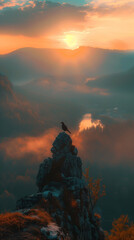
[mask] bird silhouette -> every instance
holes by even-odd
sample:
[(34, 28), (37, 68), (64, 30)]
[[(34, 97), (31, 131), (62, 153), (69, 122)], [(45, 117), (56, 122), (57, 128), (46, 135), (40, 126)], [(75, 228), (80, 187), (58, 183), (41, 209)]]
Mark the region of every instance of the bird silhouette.
[(66, 125), (65, 126), (64, 122), (61, 122), (62, 126), (62, 130), (67, 131), (71, 134), (71, 133), (68, 129)]

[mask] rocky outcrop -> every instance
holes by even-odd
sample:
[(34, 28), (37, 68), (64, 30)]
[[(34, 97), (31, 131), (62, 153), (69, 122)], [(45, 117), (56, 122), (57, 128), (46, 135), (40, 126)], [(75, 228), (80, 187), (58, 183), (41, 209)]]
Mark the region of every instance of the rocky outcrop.
[(73, 177), (82, 178), (82, 163), (81, 159), (77, 156), (78, 151), (77, 150), (72, 144), (72, 140), (71, 140), (70, 136), (63, 132), (58, 135), (53, 144), (53, 146), (51, 150), (52, 154), (52, 158), (49, 158), (45, 159), (43, 163), (41, 163), (38, 174), (36, 179), (36, 183), (39, 189), (39, 191), (42, 191), (43, 187), (47, 184), (52, 181), (61, 181), (65, 177)]
[[(82, 163), (81, 159), (77, 155), (78, 151), (74, 145), (72, 145), (72, 141), (69, 135), (62, 131), (56, 138), (51, 149), (52, 157), (44, 160), (40, 165), (36, 180), (36, 183), (38, 187), (38, 193), (21, 199), (17, 203), (17, 209), (25, 209), (35, 207), (42, 206), (44, 210), (48, 212), (52, 217), (54, 222), (59, 228), (62, 233), (63, 239), (85, 240), (103, 240), (104, 236), (103, 232), (93, 214), (90, 210), (90, 204), (88, 194), (88, 190), (85, 182), (82, 176)], [(45, 232), (46, 227), (41, 230), (45, 237), (50, 234)], [(56, 235), (54, 239), (62, 239)]]

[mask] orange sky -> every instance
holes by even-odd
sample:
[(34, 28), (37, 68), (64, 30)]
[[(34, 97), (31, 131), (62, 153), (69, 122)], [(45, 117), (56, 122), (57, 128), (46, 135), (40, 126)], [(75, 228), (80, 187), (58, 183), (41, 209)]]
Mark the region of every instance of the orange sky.
[[(134, 49), (134, 33), (133, 29), (134, 23), (134, 2), (129, 0), (120, 0), (116, 1), (112, 0), (95, 0), (91, 2), (87, 0), (87, 4), (80, 7), (71, 7), (65, 4), (59, 4), (58, 7), (51, 3), (51, 9), (49, 5), (42, 5), (41, 8), (44, 11), (40, 22), (38, 16), (38, 10), (37, 6), (31, 1), (32, 4), (29, 8), (29, 5), (23, 9), (19, 8), (18, 12), (24, 14), (24, 25), (23, 21), (19, 23), (20, 20), (16, 17), (18, 24), (18, 27), (16, 22), (10, 26), (10, 20), (9, 22), (9, 26), (4, 23), (5, 19), (7, 23), (7, 17), (3, 18), (3, 26), (1, 20), (0, 27), (0, 54), (8, 53), (19, 48), (27, 47), (46, 48), (65, 48), (74, 49), (80, 46), (90, 46), (102, 48), (123, 50), (130, 49)], [(28, 17), (28, 23), (26, 26), (25, 14), (34, 10), (36, 11), (36, 7), (37, 9), (37, 20), (29, 19)], [(17, 4), (17, 0), (14, 1), (14, 5)], [(0, 12), (0, 17), (2, 17), (1, 15), (3, 8)], [(10, 17), (10, 7), (8, 11)], [(60, 10), (60, 18), (56, 17), (59, 15)]]
[(29, 37), (21, 35), (0, 35), (0, 54), (6, 54), (20, 48), (28, 47), (43, 48), (48, 48), (54, 47), (53, 42), (52, 42), (47, 39), (43, 37)]

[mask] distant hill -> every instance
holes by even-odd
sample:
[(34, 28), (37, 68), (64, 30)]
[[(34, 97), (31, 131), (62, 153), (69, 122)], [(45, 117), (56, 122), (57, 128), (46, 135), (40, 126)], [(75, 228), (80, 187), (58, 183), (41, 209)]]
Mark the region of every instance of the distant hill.
[(86, 47), (81, 47), (75, 50), (61, 49), (43, 49), (27, 48), (19, 49), (15, 51), (5, 55), (0, 55), (0, 72), (1, 72), (11, 79), (12, 82), (22, 82), (36, 79), (37, 78), (53, 76), (66, 78), (70, 77), (74, 79), (76, 76), (76, 80), (80, 75), (80, 80), (89, 77), (93, 77), (102, 76), (108, 74), (116, 73), (131, 68), (134, 64), (134, 52), (109, 50), (96, 48)]
[(41, 126), (41, 122), (37, 111), (36, 106), (32, 106), (30, 102), (25, 99), (22, 95), (16, 93), (13, 88), (12, 85), (6, 76), (0, 74), (0, 123), (1, 121), (0, 128), (0, 133), (1, 137), (6, 137), (11, 135), (15, 135), (22, 132), (24, 133), (32, 130), (34, 125)]
[(1, 100), (4, 96), (4, 98), (8, 96), (12, 96), (13, 98), (13, 92), (12, 85), (6, 76), (5, 76), (1, 74), (0, 75), (0, 98)]
[(114, 74), (108, 75), (101, 77), (96, 78), (94, 81), (90, 81), (86, 84), (91, 87), (104, 88), (108, 89), (108, 90), (120, 93), (121, 92), (128, 92), (129, 94), (134, 92), (134, 67), (133, 67), (127, 71), (122, 72)]

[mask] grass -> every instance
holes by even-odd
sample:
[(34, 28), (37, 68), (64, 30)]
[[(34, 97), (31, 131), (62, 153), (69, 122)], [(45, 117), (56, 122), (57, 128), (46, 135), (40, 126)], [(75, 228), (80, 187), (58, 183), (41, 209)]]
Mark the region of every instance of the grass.
[[(40, 228), (43, 226), (45, 226), (52, 221), (52, 219), (50, 215), (42, 209), (39, 210), (35, 209), (31, 209), (26, 215), (19, 212), (9, 213), (0, 214), (0, 238), (1, 240), (8, 239), (13, 239), (12, 236), (17, 233), (16, 237), (13, 238), (15, 239), (34, 239), (38, 240), (41, 239)], [(40, 238), (35, 238), (35, 236), (40, 236)]]

